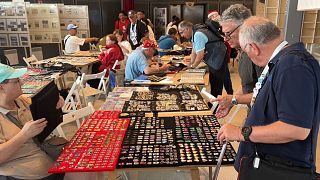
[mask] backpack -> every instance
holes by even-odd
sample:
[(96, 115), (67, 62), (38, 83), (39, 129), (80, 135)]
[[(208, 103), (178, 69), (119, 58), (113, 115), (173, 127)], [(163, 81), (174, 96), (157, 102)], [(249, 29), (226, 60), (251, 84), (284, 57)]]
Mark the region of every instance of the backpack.
[(208, 41), (205, 46), (205, 51), (204, 62), (208, 65), (210, 69), (217, 70), (221, 68), (223, 64), (227, 62), (228, 57), (227, 48), (221, 35), (218, 31), (216, 24), (213, 23), (215, 22), (210, 21), (206, 21), (206, 24), (195, 24), (193, 27), (193, 40), (194, 38), (194, 34), (197, 32), (201, 32), (205, 34), (208, 38)]

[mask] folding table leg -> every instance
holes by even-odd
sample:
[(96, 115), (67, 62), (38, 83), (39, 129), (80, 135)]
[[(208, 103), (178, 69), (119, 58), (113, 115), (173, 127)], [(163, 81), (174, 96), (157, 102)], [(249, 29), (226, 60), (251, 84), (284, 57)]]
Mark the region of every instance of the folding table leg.
[(191, 173), (191, 176), (192, 180), (200, 180), (200, 176), (199, 169), (197, 168), (192, 168), (190, 169)]

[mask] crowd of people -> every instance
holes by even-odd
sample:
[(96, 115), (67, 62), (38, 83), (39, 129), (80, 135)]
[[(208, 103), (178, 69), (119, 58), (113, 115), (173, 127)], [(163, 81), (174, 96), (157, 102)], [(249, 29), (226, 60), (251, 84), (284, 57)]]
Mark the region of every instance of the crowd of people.
[[(127, 15), (123, 10), (119, 14), (119, 18), (115, 23), (114, 33), (106, 35), (99, 57), (100, 63), (96, 71), (110, 70), (116, 61), (125, 61), (125, 81), (131, 81), (144, 74), (148, 75), (162, 73), (169, 69), (169, 65), (158, 63), (155, 58), (158, 54), (165, 55), (167, 50), (172, 49), (176, 46), (181, 46), (180, 37), (190, 39), (192, 43), (192, 51), (190, 56), (184, 58), (188, 69), (196, 68), (203, 59), (207, 62), (216, 55), (211, 42), (221, 41), (220, 47), (224, 52), (220, 61), (209, 66), (211, 94), (218, 98), (209, 100), (212, 102), (217, 101), (219, 105), (216, 114), (217, 119), (227, 116), (233, 106), (239, 104), (247, 104), (249, 109), (248, 115), (243, 127), (226, 124), (222, 126), (217, 135), (219, 141), (240, 141), (240, 145), (237, 155), (235, 166), (237, 171), (247, 167), (241, 167), (243, 158), (255, 155), (262, 159), (267, 156), (275, 157), (280, 162), (292, 162), (292, 166), (310, 169), (312, 176), (315, 171), (315, 156), (320, 116), (320, 67), (318, 63), (307, 51), (302, 43), (298, 43), (290, 45), (284, 39), (279, 28), (269, 20), (262, 17), (252, 16), (250, 9), (240, 4), (234, 4), (227, 8), (220, 16), (218, 11), (210, 11), (204, 26), (200, 26), (174, 16), (166, 29), (166, 33), (156, 41), (152, 30), (154, 26), (150, 19), (146, 18), (144, 11), (138, 11), (130, 10)], [(41, 132), (46, 125), (46, 121), (42, 119), (32, 121), (27, 102), (19, 97), (22, 93), (20, 77), (25, 73), (25, 69), (17, 70), (0, 63), (0, 178), (11, 179), (92, 179), (97, 175), (93, 174), (72, 173), (48, 175), (47, 170), (53, 161), (33, 142), (32, 138)], [(69, 34), (64, 39), (65, 53), (75, 53), (84, 43), (99, 42), (97, 37), (83, 39), (76, 36), (78, 27), (71, 23), (67, 27)], [(241, 85), (234, 93), (228, 67), (228, 61), (231, 47), (238, 49), (238, 70), (241, 81)], [(12, 124), (10, 119), (11, 115), (23, 125), (22, 130)], [(224, 85), (228, 95), (221, 96)], [(61, 107), (62, 102), (58, 101), (57, 108)]]

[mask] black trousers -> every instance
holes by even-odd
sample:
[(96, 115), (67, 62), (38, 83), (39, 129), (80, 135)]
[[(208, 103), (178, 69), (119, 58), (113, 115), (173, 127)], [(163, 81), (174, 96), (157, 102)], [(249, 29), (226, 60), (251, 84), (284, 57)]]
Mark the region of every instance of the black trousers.
[(223, 87), (224, 82), (226, 73), (227, 66), (227, 62), (225, 62), (221, 67), (219, 70), (215, 70), (211, 68), (209, 68), (209, 80), (210, 84), (211, 92), (210, 92), (213, 96), (218, 97), (218, 95), (222, 95)]

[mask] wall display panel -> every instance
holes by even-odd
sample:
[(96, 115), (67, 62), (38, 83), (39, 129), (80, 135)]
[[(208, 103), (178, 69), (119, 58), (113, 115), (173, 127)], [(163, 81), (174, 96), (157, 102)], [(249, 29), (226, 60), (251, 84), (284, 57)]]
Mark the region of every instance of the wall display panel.
[(58, 7), (57, 4), (27, 4), (27, 11), (28, 21), (30, 32), (30, 37), (31, 43), (60, 43), (61, 41), (60, 24)]
[(26, 11), (26, 7), (24, 2), (0, 2), (0, 47), (30, 47), (29, 34), (28, 35), (29, 32)]
[(187, 19), (191, 22), (195, 24), (204, 22), (204, 5), (197, 5), (191, 6), (183, 5), (182, 8), (183, 18), (185, 19)]
[(79, 27), (78, 28), (78, 34), (77, 36), (82, 38), (86, 38), (90, 37), (88, 9), (88, 6), (82, 5), (63, 5), (59, 4), (58, 6), (60, 21), (61, 39), (65, 39), (64, 38), (68, 33), (67, 29), (68, 24), (74, 24)]
[(154, 32), (156, 37), (160, 37), (162, 35), (166, 33), (167, 17), (167, 8), (160, 8), (154, 7), (154, 26), (157, 27)]
[(170, 13), (169, 15), (169, 19), (170, 23), (172, 19), (172, 15), (173, 17), (174, 15), (180, 18), (182, 17), (181, 14), (181, 5), (170, 5), (169, 10), (170, 8), (169, 13)]

